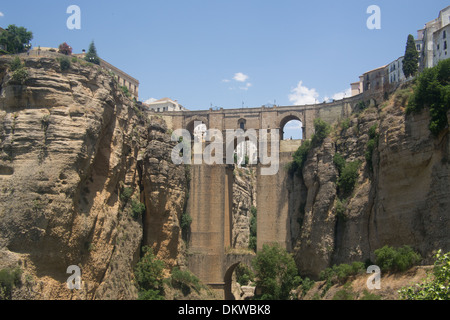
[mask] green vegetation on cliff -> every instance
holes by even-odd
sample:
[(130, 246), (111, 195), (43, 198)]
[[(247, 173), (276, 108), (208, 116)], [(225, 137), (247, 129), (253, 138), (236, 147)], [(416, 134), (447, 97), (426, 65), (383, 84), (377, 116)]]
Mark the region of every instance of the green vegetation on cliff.
[(12, 74), (11, 79), (13, 84), (24, 85), (28, 79), (29, 76), (28, 71), (25, 66), (22, 62), (20, 58), (16, 56), (11, 62), (9, 67), (12, 72)]
[(346, 162), (344, 158), (338, 153), (336, 153), (333, 159), (333, 161), (338, 171), (339, 175), (337, 184), (339, 193), (341, 196), (341, 198), (345, 198), (349, 196), (353, 190), (357, 181), (359, 175), (358, 171), (361, 164), (358, 160), (351, 162)]
[(418, 264), (422, 259), (419, 253), (415, 252), (410, 246), (405, 246), (396, 249), (388, 246), (383, 246), (385, 247), (375, 250), (376, 261), (375, 262), (381, 269), (382, 271), (399, 272), (403, 272), (407, 270), (413, 266)]
[(289, 164), (287, 169), (291, 175), (296, 174), (300, 176), (307, 159), (309, 153), (311, 149), (320, 146), (325, 139), (330, 133), (330, 126), (326, 122), (319, 118), (314, 120), (315, 133), (310, 140), (304, 141), (297, 151), (293, 154), (293, 161)]
[(378, 145), (379, 139), (379, 134), (377, 134), (377, 125), (373, 125), (369, 130), (369, 140), (367, 144), (367, 149), (365, 155), (366, 161), (368, 165), (370, 171), (373, 171), (373, 156), (374, 152)]
[(0, 300), (10, 300), (13, 288), (17, 286), (20, 282), (21, 280), (22, 270), (18, 267), (14, 269), (4, 269), (0, 270)]
[(414, 91), (414, 93), (409, 100), (408, 106), (406, 110), (407, 114), (420, 112), (425, 108), (429, 108), (431, 119), (429, 126), (430, 131), (437, 137), (448, 125), (447, 113), (450, 109), (450, 58), (442, 61), (435, 67), (426, 69), (418, 76)]
[(293, 289), (297, 288), (301, 281), (293, 256), (290, 254), (278, 244), (272, 245), (264, 245), (262, 250), (258, 252), (257, 256), (253, 261), (253, 267), (255, 271), (256, 285), (261, 290), (261, 294), (255, 297), (256, 299), (267, 300), (286, 300), (290, 298), (290, 294)]
[(138, 300), (164, 300), (164, 291), (163, 287), (164, 273), (163, 274), (164, 266), (164, 262), (157, 259), (153, 253), (152, 249), (148, 247), (144, 247), (143, 250), (144, 255), (141, 259), (137, 264), (134, 271), (135, 277), (139, 292)]
[(450, 253), (443, 254), (440, 249), (435, 256), (436, 262), (435, 260), (433, 271), (424, 282), (410, 287), (402, 288), (399, 292), (400, 298), (404, 300), (450, 300)]

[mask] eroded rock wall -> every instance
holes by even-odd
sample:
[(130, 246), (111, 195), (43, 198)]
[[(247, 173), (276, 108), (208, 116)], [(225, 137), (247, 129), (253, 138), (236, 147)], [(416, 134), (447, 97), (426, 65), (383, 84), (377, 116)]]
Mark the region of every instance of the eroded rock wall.
[[(345, 127), (336, 127), (331, 137), (327, 138), (321, 146), (313, 149), (309, 154), (301, 179), (301, 188), (307, 188), (300, 231), (294, 250), (297, 263), (302, 274), (317, 278), (320, 271), (334, 264), (347, 263), (355, 261), (375, 260), (374, 251), (386, 245), (397, 247), (409, 245), (420, 252), (425, 259), (424, 263), (429, 263), (434, 251), (441, 249), (450, 251), (450, 239), (447, 234), (450, 229), (450, 218), (449, 203), (450, 199), (449, 134), (448, 128), (438, 137), (432, 136), (428, 128), (430, 118), (427, 110), (418, 115), (405, 115), (404, 105), (398, 103), (394, 95), (390, 100), (378, 106), (354, 113)], [(333, 162), (333, 157), (338, 151), (348, 162), (359, 160), (361, 164), (356, 185), (351, 195), (344, 200), (345, 213), (337, 215), (338, 196), (337, 190), (338, 172)], [(369, 129), (375, 125), (378, 129), (379, 141), (373, 156), (373, 172), (365, 159)]]
[[(0, 64), (0, 268), (20, 266), (24, 273), (22, 277), (23, 283), (13, 298), (24, 299), (135, 299), (138, 295), (132, 271), (139, 258), (142, 244), (152, 246), (158, 256), (170, 267), (177, 258), (179, 246), (178, 218), (182, 212), (185, 173), (183, 167), (175, 168), (167, 163), (170, 152), (170, 137), (163, 121), (157, 117), (149, 117), (124, 95), (113, 76), (108, 71), (81, 61), (72, 62), (70, 69), (62, 73), (58, 60), (50, 57), (32, 58), (22, 57), (28, 78), (23, 85), (13, 81), (9, 65), (11, 58), (2, 57)], [(67, 290), (66, 281), (71, 274), (65, 273), (71, 264), (81, 268), (82, 290)], [(146, 203), (147, 211), (141, 216), (134, 216), (131, 200)], [(125, 189), (132, 190), (132, 198), (125, 200), (121, 196)]]

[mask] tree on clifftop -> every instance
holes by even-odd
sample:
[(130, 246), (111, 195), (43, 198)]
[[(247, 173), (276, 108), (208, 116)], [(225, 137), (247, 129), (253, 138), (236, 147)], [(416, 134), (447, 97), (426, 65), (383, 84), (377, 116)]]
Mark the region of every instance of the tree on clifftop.
[(97, 54), (97, 51), (95, 46), (94, 41), (92, 41), (89, 47), (88, 53), (86, 55), (84, 59), (89, 62), (99, 65), (100, 63), (100, 59)]
[(72, 55), (72, 48), (65, 42), (59, 45), (59, 51), (57, 52), (67, 55)]
[(403, 67), (403, 71), (406, 78), (413, 76), (417, 73), (418, 69), (418, 62), (419, 56), (416, 47), (415, 41), (413, 35), (409, 35), (407, 41), (406, 49), (404, 58)]
[(5, 46), (8, 53), (15, 54), (20, 53), (25, 51), (25, 45), (28, 45), (33, 38), (33, 33), (25, 28), (23, 27), (18, 27), (13, 24), (8, 26), (8, 28), (0, 34), (0, 44)]

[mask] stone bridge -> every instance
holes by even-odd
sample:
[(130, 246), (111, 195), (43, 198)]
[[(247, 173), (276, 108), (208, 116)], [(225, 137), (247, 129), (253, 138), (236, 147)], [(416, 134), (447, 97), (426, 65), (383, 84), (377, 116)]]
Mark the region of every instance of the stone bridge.
[[(249, 264), (254, 255), (240, 255), (229, 253), (232, 243), (231, 236), (232, 232), (233, 176), (234, 165), (221, 164), (217, 165), (191, 165), (191, 175), (190, 196), (188, 204), (188, 212), (192, 218), (189, 246), (188, 268), (205, 283), (223, 294), (224, 298), (231, 299), (231, 276), (238, 263)], [(314, 119), (319, 118), (331, 124), (348, 117), (359, 102), (369, 100), (374, 103), (373, 95), (361, 94), (357, 96), (330, 103), (302, 106), (285, 106), (218, 110), (196, 111), (187, 111), (164, 113), (163, 117), (171, 130), (186, 129), (193, 133), (195, 121), (201, 121), (209, 129), (217, 129), (223, 132), (228, 129), (280, 129), (280, 140), (283, 140), (283, 128), (290, 120), (300, 120), (302, 124), (303, 139), (310, 139), (314, 132)], [(294, 227), (296, 223), (290, 212), (290, 198), (288, 190), (289, 176), (283, 166), (292, 161), (292, 155), (302, 143), (298, 141), (280, 141), (280, 169), (276, 175), (261, 175), (261, 165), (257, 163), (257, 185), (256, 189), (257, 217), (257, 250), (261, 249), (264, 244), (279, 243), (290, 252), (296, 236)]]

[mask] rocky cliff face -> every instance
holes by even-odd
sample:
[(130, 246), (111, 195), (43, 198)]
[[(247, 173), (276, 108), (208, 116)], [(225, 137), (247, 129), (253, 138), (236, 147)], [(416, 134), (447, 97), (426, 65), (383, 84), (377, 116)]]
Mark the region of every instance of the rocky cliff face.
[[(450, 172), (449, 168), (450, 150), (449, 130), (445, 130), (438, 138), (433, 137), (428, 128), (430, 117), (426, 111), (419, 115), (405, 116), (404, 102), (398, 92), (388, 101), (378, 106), (372, 106), (362, 111), (357, 109), (346, 124), (334, 128), (332, 136), (326, 139), (324, 143), (311, 151), (303, 171), (300, 189), (306, 188), (307, 193), (303, 203), (304, 209), (300, 233), (298, 237), (295, 250), (296, 260), (302, 274), (317, 277), (320, 271), (334, 264), (347, 263), (354, 261), (374, 260), (374, 250), (386, 245), (397, 247), (408, 244), (417, 250), (428, 260), (436, 249), (450, 250), (450, 240), (447, 233), (450, 228), (449, 200), (450, 196)], [(360, 160), (357, 182), (352, 194), (344, 199), (340, 199), (337, 190), (338, 172), (332, 158), (339, 152), (348, 161)], [(372, 157), (373, 171), (365, 159), (371, 126), (376, 128), (379, 135), (378, 142)]]
[(247, 168), (238, 168), (236, 167), (234, 171), (233, 190), (232, 226), (232, 248), (237, 249), (249, 249), (250, 234), (251, 214), (252, 207), (256, 207), (256, 169), (251, 167)]
[(151, 247), (158, 258), (165, 262), (168, 270), (177, 265), (185, 266), (184, 255), (180, 254), (185, 251), (185, 244), (182, 238), (180, 219), (185, 210), (188, 194), (189, 167), (172, 164), (171, 153), (173, 145), (167, 132), (167, 125), (161, 120), (154, 119), (149, 126), (148, 141), (141, 163), (142, 173), (142, 199), (146, 206), (146, 214), (144, 218), (144, 234), (143, 245)]
[[(13, 81), (8, 58), (0, 58), (0, 268), (19, 266), (24, 270), (25, 285), (16, 294), (16, 298), (41, 299), (132, 299), (138, 296), (133, 280), (133, 268), (139, 257), (142, 244), (154, 246), (157, 241), (162, 247), (154, 249), (159, 258), (177, 259), (179, 237), (177, 233), (178, 217), (182, 212), (184, 173), (168, 165), (167, 158), (170, 154), (171, 144), (162, 121), (157, 118), (150, 120), (137, 109), (133, 102), (124, 96), (113, 77), (106, 71), (83, 62), (74, 62), (69, 70), (62, 72), (59, 63), (53, 58), (26, 58), (24, 62), (28, 77), (23, 85)], [(81, 268), (82, 290), (67, 290), (66, 281), (70, 275), (65, 272), (71, 264)], [(132, 192), (132, 200), (146, 203), (147, 211), (141, 217), (133, 215), (132, 201), (121, 196), (125, 189)]]

